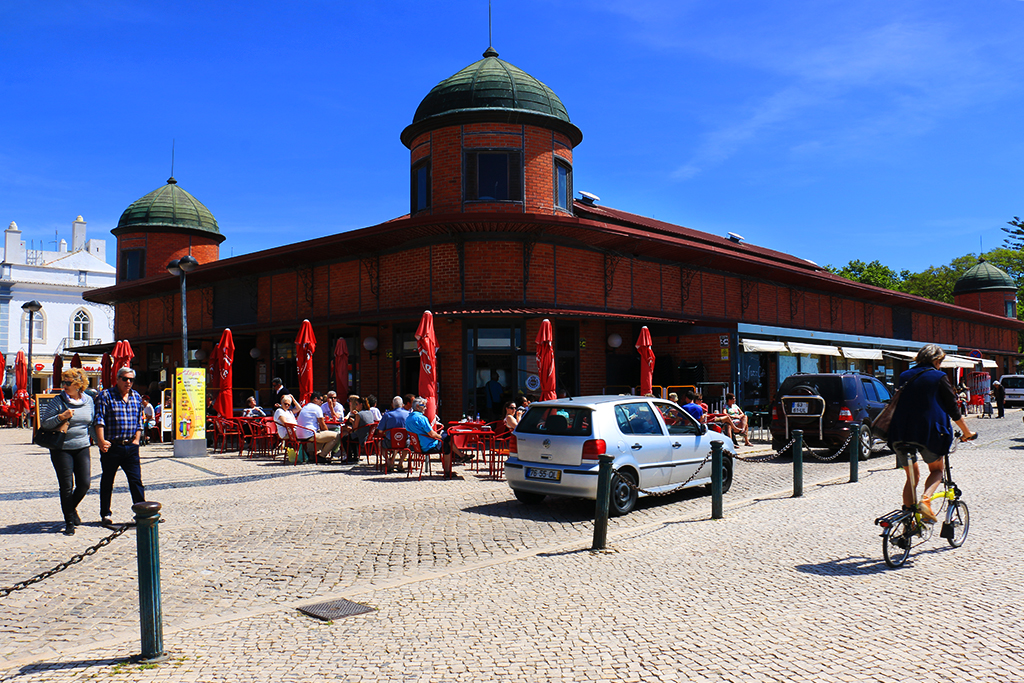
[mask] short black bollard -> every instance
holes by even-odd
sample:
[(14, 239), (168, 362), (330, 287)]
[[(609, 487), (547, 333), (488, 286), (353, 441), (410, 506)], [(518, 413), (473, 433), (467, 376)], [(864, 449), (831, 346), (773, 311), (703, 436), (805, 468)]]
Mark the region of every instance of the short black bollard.
[(793, 450), (793, 477), (794, 481), (793, 486), (793, 497), (802, 497), (803, 493), (803, 430), (793, 430), (792, 434), (794, 439)]
[(860, 454), (860, 447), (859, 428), (858, 431), (850, 440), (849, 448), (850, 458), (850, 483), (855, 483), (859, 481), (859, 471), (858, 473)]
[(599, 467), (597, 497), (596, 503), (594, 533), (592, 549), (597, 550), (605, 549), (606, 543), (611, 489), (612, 467), (615, 457), (602, 454), (599, 458)]
[(132, 506), (137, 525), (137, 558), (139, 577), (139, 596), (142, 652), (139, 661), (159, 661), (166, 658), (163, 646), (158, 527), (161, 505), (156, 502), (141, 502)]
[(712, 519), (723, 519), (723, 467), (722, 442), (716, 440), (711, 443), (711, 460), (712, 472), (711, 476), (712, 488)]

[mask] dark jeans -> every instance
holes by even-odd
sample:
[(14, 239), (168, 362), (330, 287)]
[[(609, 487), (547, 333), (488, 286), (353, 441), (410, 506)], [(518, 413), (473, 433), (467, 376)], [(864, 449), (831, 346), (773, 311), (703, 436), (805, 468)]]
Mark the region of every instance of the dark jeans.
[(144, 487), (141, 477), (141, 468), (139, 454), (139, 447), (135, 445), (120, 445), (112, 444), (106, 453), (101, 453), (101, 461), (102, 473), (100, 485), (100, 513), (102, 517), (111, 515), (111, 500), (114, 481), (118, 467), (123, 470), (128, 481), (129, 489), (134, 503), (145, 502)]
[(50, 450), (51, 460), (57, 476), (61, 506), (64, 520), (66, 524), (71, 525), (75, 524), (75, 516), (76, 508), (86, 495), (90, 487), (91, 471), (91, 464), (89, 447), (69, 451), (61, 451)]

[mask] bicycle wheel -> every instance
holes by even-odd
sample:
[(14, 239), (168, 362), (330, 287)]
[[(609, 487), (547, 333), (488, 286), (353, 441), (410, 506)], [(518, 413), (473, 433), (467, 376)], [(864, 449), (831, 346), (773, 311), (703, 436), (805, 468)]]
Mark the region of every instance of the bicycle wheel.
[(884, 532), (882, 536), (883, 542), (883, 555), (885, 563), (890, 567), (895, 568), (902, 566), (910, 554), (912, 536), (910, 524), (912, 518), (904, 518), (895, 521)]
[(969, 510), (967, 504), (961, 500), (951, 502), (948, 517), (948, 522), (952, 527), (952, 533), (947, 539), (951, 547), (960, 547), (965, 541), (969, 531)]

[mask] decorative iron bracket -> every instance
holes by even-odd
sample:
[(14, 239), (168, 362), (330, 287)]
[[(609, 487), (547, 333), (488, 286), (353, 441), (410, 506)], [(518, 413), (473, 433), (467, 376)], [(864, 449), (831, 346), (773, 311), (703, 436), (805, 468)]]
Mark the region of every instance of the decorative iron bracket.
[(801, 304), (803, 303), (804, 295), (804, 291), (791, 288), (789, 289), (790, 296), (790, 319), (794, 320), (799, 312)]
[(750, 280), (742, 279), (740, 280), (741, 296), (741, 309), (744, 314), (746, 313), (750, 303), (750, 299), (753, 292), (756, 287), (756, 283)]
[(311, 266), (300, 266), (296, 268), (297, 275), (302, 284), (304, 297), (308, 306), (312, 308), (314, 300), (314, 268)]

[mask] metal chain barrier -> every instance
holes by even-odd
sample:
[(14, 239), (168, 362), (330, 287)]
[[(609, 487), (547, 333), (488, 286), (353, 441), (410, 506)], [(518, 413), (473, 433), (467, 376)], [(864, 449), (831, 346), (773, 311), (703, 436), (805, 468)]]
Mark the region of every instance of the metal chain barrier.
[(665, 496), (675, 493), (683, 489), (691, 482), (710, 459), (712, 454), (709, 448), (708, 453), (704, 459), (698, 467), (685, 482), (670, 490), (654, 492), (642, 489), (624, 477), (619, 478), (620, 481), (635, 490), (648, 496), (654, 497)]
[(818, 455), (813, 451), (810, 452), (817, 460), (824, 462), (830, 462), (847, 453), (847, 447), (852, 439), (859, 434), (859, 430), (855, 432), (851, 431), (850, 435), (837, 452), (829, 456), (823, 457)]
[(735, 459), (745, 462), (754, 463), (762, 463), (767, 462), (782, 456), (785, 453), (795, 444), (796, 439), (792, 438), (784, 447), (774, 452), (759, 456), (744, 457), (737, 455), (734, 456)]
[(57, 574), (82, 561), (88, 556), (95, 554), (98, 550), (109, 544), (116, 538), (126, 532), (132, 525), (123, 525), (111, 534), (79, 554), (73, 556), (68, 560), (59, 564), (53, 568), (33, 577), (17, 583), (12, 586), (0, 588), (0, 598), (6, 597), (13, 592), (24, 589), (32, 585)]

